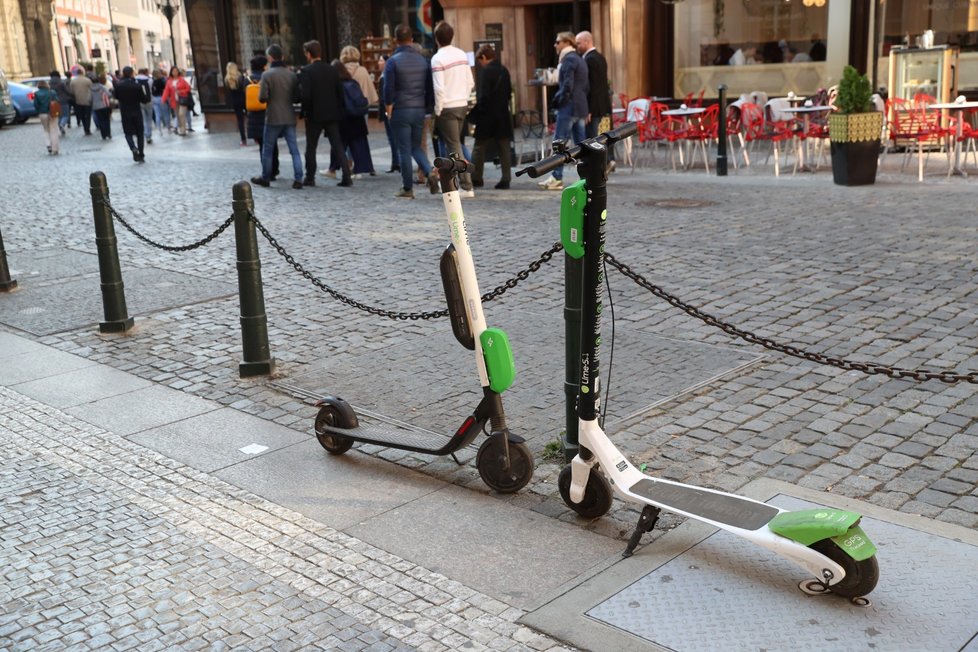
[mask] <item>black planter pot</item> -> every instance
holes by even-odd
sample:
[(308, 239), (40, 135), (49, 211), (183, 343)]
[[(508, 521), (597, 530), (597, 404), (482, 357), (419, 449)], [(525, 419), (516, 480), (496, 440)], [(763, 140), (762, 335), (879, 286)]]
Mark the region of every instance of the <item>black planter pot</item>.
[(850, 186), (874, 184), (876, 176), (880, 149), (883, 114), (878, 112), (853, 114), (834, 114), (829, 117), (830, 139), (833, 174), (833, 179), (836, 184)]
[(831, 157), (834, 183), (838, 185), (853, 186), (874, 184), (877, 172), (880, 145), (878, 141), (862, 141), (864, 142), (831, 143)]

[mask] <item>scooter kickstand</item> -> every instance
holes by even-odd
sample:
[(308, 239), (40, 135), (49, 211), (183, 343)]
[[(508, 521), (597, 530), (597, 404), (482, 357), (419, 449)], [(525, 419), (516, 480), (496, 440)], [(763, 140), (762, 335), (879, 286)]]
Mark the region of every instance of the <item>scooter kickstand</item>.
[(625, 550), (622, 554), (622, 558), (628, 558), (633, 555), (635, 549), (639, 543), (643, 534), (652, 531), (659, 517), (661, 510), (658, 508), (647, 504), (643, 509)]
[(457, 457), (453, 451), (451, 454), (450, 452), (450, 457), (455, 461), (458, 466), (463, 466), (463, 464)]

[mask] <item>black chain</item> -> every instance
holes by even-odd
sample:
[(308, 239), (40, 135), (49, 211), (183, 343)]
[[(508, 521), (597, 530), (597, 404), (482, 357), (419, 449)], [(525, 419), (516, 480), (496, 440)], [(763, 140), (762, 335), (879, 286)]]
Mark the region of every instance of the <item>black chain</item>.
[(910, 379), (920, 382), (935, 380), (948, 384), (963, 382), (978, 384), (978, 371), (963, 374), (947, 371), (937, 371), (922, 369), (909, 369), (868, 362), (861, 362), (838, 358), (808, 351), (753, 334), (714, 317), (672, 295), (649, 281), (609, 254), (605, 252), (605, 260), (620, 272), (653, 294), (690, 315), (733, 336), (768, 349), (813, 362), (846, 370), (853, 370), (873, 375), (882, 375), (899, 379)]
[(137, 231), (117, 212), (106, 197), (104, 200), (104, 204), (109, 210), (113, 217), (119, 221), (127, 230), (140, 240), (149, 245), (170, 252), (180, 252), (193, 250), (204, 246), (208, 244), (223, 233), (233, 222), (233, 215), (230, 217), (213, 232), (204, 238), (196, 242), (187, 245), (177, 246), (170, 246), (155, 242)]
[[(398, 312), (370, 306), (341, 293), (330, 287), (307, 270), (288, 253), (253, 213), (249, 211), (249, 217), (255, 224), (257, 229), (275, 250), (302, 276), (335, 299), (360, 311), (394, 320), (431, 320), (448, 316), (448, 309), (413, 313)], [(482, 296), (483, 302), (489, 302), (505, 293), (509, 289), (515, 287), (520, 281), (528, 278), (531, 273), (538, 271), (545, 262), (549, 261), (556, 252), (563, 248), (558, 241), (525, 269), (517, 273), (515, 277)]]

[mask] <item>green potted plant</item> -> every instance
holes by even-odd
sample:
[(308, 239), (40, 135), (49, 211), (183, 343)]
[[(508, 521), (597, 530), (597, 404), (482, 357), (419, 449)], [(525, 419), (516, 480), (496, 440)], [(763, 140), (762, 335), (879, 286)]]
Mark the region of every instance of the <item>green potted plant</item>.
[(866, 185), (875, 183), (883, 122), (883, 113), (875, 110), (872, 100), (872, 87), (866, 75), (860, 75), (854, 67), (846, 66), (839, 84), (835, 103), (837, 110), (829, 116), (829, 133), (834, 183), (841, 185)]

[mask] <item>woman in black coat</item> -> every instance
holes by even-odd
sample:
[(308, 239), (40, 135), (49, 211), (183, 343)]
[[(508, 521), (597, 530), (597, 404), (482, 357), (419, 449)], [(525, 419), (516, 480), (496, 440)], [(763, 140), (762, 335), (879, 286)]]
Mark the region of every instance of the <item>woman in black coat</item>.
[[(258, 145), (259, 160), (261, 158), (266, 112), (262, 111), (247, 111), (247, 137), (255, 140)], [(268, 61), (264, 55), (258, 55), (250, 60), (250, 71), (248, 77), (248, 83), (258, 84), (262, 74), (267, 67)], [(272, 180), (278, 177), (280, 171), (278, 146), (276, 142), (273, 149)]]
[(478, 85), (476, 105), (468, 119), (475, 122), (475, 148), (473, 152), (474, 170), (472, 174), (473, 185), (479, 187), (483, 186), (483, 172), (487, 149), (494, 143), (501, 163), (502, 173), (500, 182), (495, 185), (495, 189), (509, 189), (511, 179), (511, 168), (510, 145), (513, 138), (513, 126), (510, 111), (510, 101), (512, 90), (509, 72), (496, 58), (496, 54), (491, 45), (482, 45), (476, 53), (476, 62), (481, 68)]

